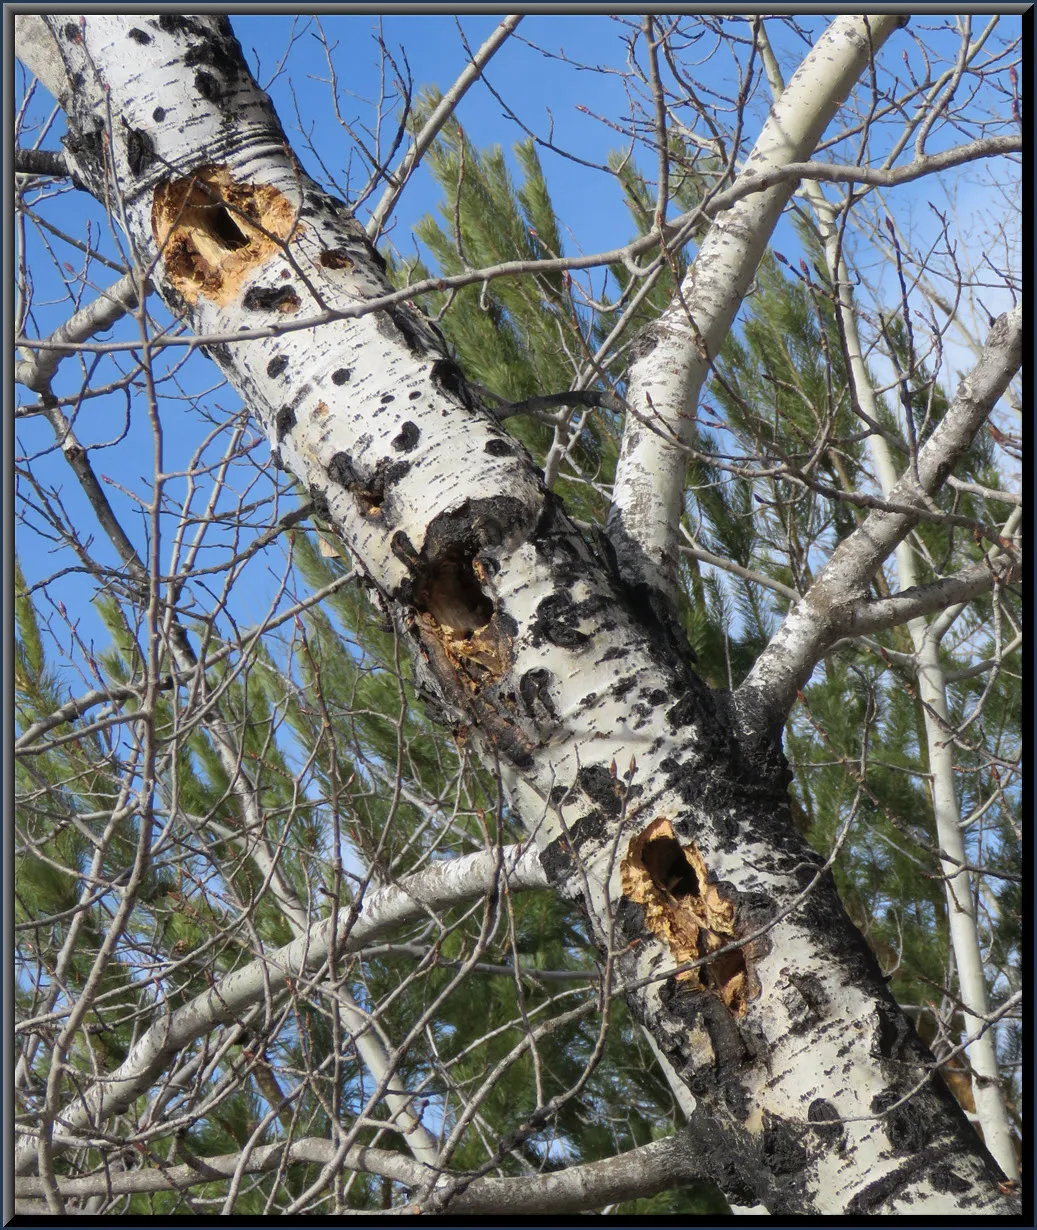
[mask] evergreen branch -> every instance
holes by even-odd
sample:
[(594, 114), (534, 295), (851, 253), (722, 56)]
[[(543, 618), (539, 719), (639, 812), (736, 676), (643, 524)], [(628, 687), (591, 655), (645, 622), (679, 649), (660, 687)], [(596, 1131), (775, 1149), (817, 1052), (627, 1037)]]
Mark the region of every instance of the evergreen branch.
[[(626, 400), (606, 390), (571, 390), (559, 393), (536, 396), (514, 403), (504, 402), (482, 386), (473, 385), (474, 390), (484, 399), (488, 398), (487, 409), (500, 421), (517, 415), (546, 416), (555, 408), (576, 406), (605, 409), (615, 413), (622, 413), (626, 408)], [(546, 421), (553, 423), (557, 421), (557, 416), (550, 416)]]
[(522, 19), (522, 14), (513, 14), (506, 17), (479, 49), (453, 85), (442, 98), (389, 179), (389, 183), (374, 209), (366, 225), (366, 231), (372, 242), (376, 240), (412, 174), (429, 148), (472, 84), (481, 76), (483, 68), (506, 41)]
[(862, 591), (880, 565), (924, 515), (929, 498), (938, 489), (1020, 367), (1022, 356), (1022, 308), (1018, 307), (1000, 317), (991, 330), (981, 359), (961, 384), (944, 417), (919, 452), (915, 470), (906, 472), (889, 494), (887, 503), (914, 509), (910, 513), (873, 510), (853, 533), (839, 544), (802, 601), (793, 610), (757, 660), (737, 692), (769, 730), (779, 730), (799, 691), (831, 644), (843, 634), (838, 611), (848, 611), (854, 596)]
[[(175, 681), (170, 675), (163, 678), (160, 685), (162, 690), (187, 683), (199, 672), (209, 670), (236, 650), (246, 651), (263, 636), (314, 606), (319, 606), (329, 597), (345, 585), (355, 580), (356, 573), (350, 573), (336, 578), (327, 585), (283, 611), (273, 618), (245, 631), (187, 669), (178, 671)], [(14, 745), (17, 752), (42, 752), (50, 749), (50, 744), (38, 748), (32, 746), (43, 734), (66, 722), (73, 721), (98, 704), (123, 701), (141, 697), (142, 687), (127, 686), (94, 689), (75, 698), (35, 723), (19, 736)], [(86, 731), (80, 730), (75, 733), (80, 738)]]
[(695, 542), (687, 528), (682, 523), (681, 530), (690, 545), (681, 544), (680, 553), (718, 568), (748, 581), (768, 588), (793, 602), (798, 602), (802, 596), (798, 591), (762, 573), (747, 568), (733, 561), (711, 553)]

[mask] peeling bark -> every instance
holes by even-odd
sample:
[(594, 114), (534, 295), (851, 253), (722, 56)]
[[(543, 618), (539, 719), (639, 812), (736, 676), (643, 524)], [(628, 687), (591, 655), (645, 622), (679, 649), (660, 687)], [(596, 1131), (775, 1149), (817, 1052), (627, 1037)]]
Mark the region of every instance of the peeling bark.
[[(43, 17), (61, 58), (68, 159), (101, 201), (119, 199), (137, 258), (172, 310), (183, 314), (268, 435), (274, 459), (298, 477), (372, 582), (414, 653), (422, 685), (443, 715), (500, 771), (554, 888), (582, 908), (632, 1010), (698, 1102), (692, 1125), (725, 1189), (781, 1213), (1010, 1213), (1017, 1207), (997, 1190), (1000, 1174), (942, 1083), (930, 1077), (931, 1058), (894, 1002), (873, 957), (838, 901), (831, 878), (790, 823), (785, 762), (775, 745), (765, 774), (736, 729), (729, 697), (709, 692), (680, 653), (637, 608), (543, 483), (524, 451), (480, 404), (427, 319), (406, 304), (358, 316), (357, 307), (388, 290), (383, 262), (344, 203), (328, 196), (298, 167), (266, 96), (251, 81), (225, 17)], [(281, 332), (286, 319), (320, 324)]]

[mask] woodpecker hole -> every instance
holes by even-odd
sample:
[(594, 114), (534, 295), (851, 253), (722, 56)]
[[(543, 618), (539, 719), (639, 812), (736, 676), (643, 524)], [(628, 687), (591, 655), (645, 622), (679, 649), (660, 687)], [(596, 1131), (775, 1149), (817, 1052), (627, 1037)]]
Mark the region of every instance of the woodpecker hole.
[[(707, 957), (736, 939), (734, 903), (709, 881), (708, 869), (694, 842), (682, 846), (666, 817), (658, 817), (630, 841), (620, 869), (623, 896), (643, 906), (646, 926), (667, 947), (678, 966)], [(750, 993), (751, 972), (743, 949), (732, 949), (695, 968), (677, 973), (677, 982), (689, 990), (699, 990), (719, 996), (732, 1015), (743, 1016)]]
[(421, 611), (431, 616), (448, 635), (464, 639), (489, 624), (493, 611), (493, 604), (482, 590), (473, 567), (473, 561), (461, 553), (438, 560), (429, 576), (423, 580), (415, 595), (416, 604)]
[(444, 667), (448, 664), (456, 680), (471, 694), (477, 694), (482, 687), (501, 678), (509, 667), (511, 638), (504, 626), (508, 622), (504, 616), (495, 616), (494, 604), (482, 588), (490, 582), (488, 570), (481, 560), (454, 549), (425, 566), (426, 572), (414, 588), (413, 598), (427, 645), (435, 649), (435, 657)]
[(245, 278), (282, 251), (287, 236), (301, 233), (296, 209), (277, 189), (269, 185), (236, 182), (224, 165), (206, 165), (184, 178), (164, 181), (155, 188), (152, 209), (153, 236), (163, 255), (168, 279), (192, 305), (202, 296), (224, 307), (240, 294)]

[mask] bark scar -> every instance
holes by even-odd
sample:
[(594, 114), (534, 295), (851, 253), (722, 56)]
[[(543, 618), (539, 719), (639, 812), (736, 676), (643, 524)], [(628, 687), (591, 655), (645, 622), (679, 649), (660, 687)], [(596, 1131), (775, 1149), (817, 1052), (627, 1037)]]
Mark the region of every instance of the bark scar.
[(439, 643), (455, 674), (465, 682), (470, 693), (478, 692), (484, 683), (497, 681), (505, 672), (510, 662), (510, 645), (493, 618), (495, 608), (482, 587), (488, 583), (482, 562), (456, 552), (439, 560), (417, 586), (414, 597), (419, 619), (425, 631)]
[[(736, 905), (711, 882), (708, 868), (694, 842), (683, 846), (677, 839), (669, 819), (658, 817), (631, 839), (620, 867), (623, 896), (643, 907), (646, 926), (661, 941), (667, 944), (676, 963), (682, 964), (705, 957), (736, 939)], [(675, 978), (688, 990), (701, 990), (718, 997), (733, 1016), (744, 1016), (755, 981), (743, 950), (725, 953), (704, 965), (678, 973)]]
[(203, 165), (186, 177), (163, 181), (156, 186), (152, 206), (152, 226), (155, 242), (164, 256), (168, 281), (193, 305), (202, 296), (223, 307), (237, 298), (247, 277), (282, 250), (289, 236), (297, 237), (302, 231), (295, 206), (272, 185), (236, 182), (224, 165)]

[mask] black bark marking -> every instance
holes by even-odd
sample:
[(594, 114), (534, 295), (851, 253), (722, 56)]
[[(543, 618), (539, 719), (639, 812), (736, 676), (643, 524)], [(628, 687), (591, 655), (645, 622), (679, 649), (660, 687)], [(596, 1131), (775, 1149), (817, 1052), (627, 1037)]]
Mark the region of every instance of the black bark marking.
[(699, 1096), (734, 1081), (751, 1059), (743, 1037), (729, 1011), (716, 995), (688, 988), (674, 976), (664, 982), (659, 995), (661, 1006), (683, 1026), (688, 1035), (701, 1026), (709, 1040), (713, 1058), (708, 1062), (681, 1049), (681, 1057), (686, 1061), (681, 1075), (692, 1092)]
[(617, 647), (614, 646), (606, 651), (598, 660), (596, 664), (600, 664), (609, 661), (621, 659), (629, 655), (629, 651), (627, 648)]
[(64, 146), (82, 163), (86, 164), (94, 171), (102, 169), (104, 164), (104, 147), (101, 132), (97, 129), (80, 128), (80, 129), (66, 133), (61, 139)]
[(484, 550), (491, 551), (505, 541), (506, 537), (523, 532), (528, 510), (519, 500), (505, 496), (466, 501), (458, 509), (441, 514), (435, 518), (426, 531), (424, 554), (430, 562), (447, 555), (461, 553), (471, 559)]
[(215, 105), (219, 104), (223, 96), (223, 88), (215, 76), (205, 70), (200, 70), (195, 74), (194, 81), (195, 88), (200, 97)]
[(245, 294), (242, 299), (242, 307), (246, 310), (253, 311), (284, 310), (294, 310), (300, 305), (299, 297), (292, 286), (282, 286), (274, 288), (252, 287)]
[(353, 463), (352, 459), (348, 453), (338, 452), (332, 457), (327, 470), (329, 479), (353, 492), (361, 485), (361, 478)]
[(620, 679), (614, 684), (610, 690), (611, 697), (618, 702), (622, 702), (630, 691), (637, 685), (638, 680), (636, 676), (627, 676)]
[(531, 638), (535, 646), (545, 641), (563, 648), (578, 648), (589, 642), (590, 637), (575, 626), (579, 621), (579, 613), (570, 594), (565, 591), (557, 591), (541, 600), (538, 605), (535, 620), (531, 629)]
[(735, 848), (739, 834), (739, 823), (730, 806), (725, 806), (724, 794), (733, 794), (729, 784), (715, 772), (715, 767), (711, 764), (708, 754), (694, 756), (684, 763), (671, 756), (660, 762), (660, 768), (667, 774), (666, 787), (677, 792), (685, 803), (708, 807), (713, 814), (715, 829), (725, 851)]
[(226, 80), (233, 80), (237, 75), (239, 61), (228, 46), (227, 42), (236, 42), (232, 36), (226, 43), (222, 38), (207, 38), (192, 45), (184, 56), (184, 64), (189, 67), (200, 65), (212, 68)]
[(499, 457), (510, 456), (514, 455), (514, 450), (511, 445), (501, 438), (491, 438), (484, 446), (484, 450), (487, 454)]
[(276, 378), (282, 374), (288, 366), (289, 361), (286, 355), (278, 355), (270, 360), (267, 366), (266, 371), (267, 376), (272, 379)]
[(456, 400), (460, 402), (463, 407), (470, 409), (475, 403), (463, 372), (459, 365), (451, 359), (438, 359), (432, 366), (430, 374), (431, 380), (446, 393)]
[(930, 1125), (922, 1107), (914, 1099), (892, 1110), (887, 1109), (901, 1099), (901, 1093), (896, 1089), (891, 1089), (874, 1096), (869, 1107), (874, 1114), (883, 1114), (881, 1121), (884, 1132), (895, 1153), (910, 1156), (925, 1146), (929, 1137)]
[(930, 1175), (930, 1179), (933, 1186), (937, 1191), (960, 1195), (970, 1190), (972, 1184), (964, 1178), (951, 1169), (949, 1164), (935, 1166)]
[(126, 138), (128, 166), (132, 174), (138, 178), (154, 159), (154, 144), (151, 137), (143, 130), (128, 128)]
[(295, 411), (292, 406), (284, 406), (277, 412), (275, 423), (276, 436), (279, 444), (283, 442), (285, 438), (294, 427), (297, 421)]
[(391, 393), (386, 393), (380, 396), (380, 405), (386, 405), (392, 403), (395, 399), (395, 395)]
[(419, 561), (419, 556), (407, 534), (400, 529), (393, 535), (390, 545), (393, 555), (398, 559), (411, 571), (417, 568)]
[(64, 35), (69, 41), (74, 43), (80, 41), (81, 33), (79, 25), (74, 22), (67, 22), (64, 27)]
[(128, 37), (132, 40), (141, 45), (147, 45), (152, 41), (151, 36), (139, 28), (133, 27), (128, 32)]
[(408, 399), (412, 401), (419, 399), (422, 395), (421, 390), (412, 390), (408, 395)]
[(872, 1037), (872, 1053), (883, 1058), (896, 1061), (909, 1049), (912, 1038), (912, 1032), (906, 1019), (896, 1006), (879, 1001), (876, 1005), (878, 1023)]
[(411, 462), (404, 460), (393, 461), (388, 459), (382, 459), (377, 464), (368, 484), (368, 490), (380, 504), (389, 488), (405, 476), (411, 468)]
[(391, 443), (392, 448), (398, 452), (410, 452), (415, 448), (420, 438), (420, 430), (416, 424), (411, 421), (405, 421), (401, 426), (398, 433)]
[(619, 938), (629, 944), (641, 939), (647, 933), (645, 910), (642, 904), (622, 896), (613, 913)]
[(528, 715), (536, 721), (542, 721), (544, 712), (551, 719), (557, 718), (557, 712), (550, 696), (550, 686), (553, 680), (553, 675), (548, 669), (538, 668), (524, 672), (519, 682), (519, 694)]
[(311, 483), (309, 487), (309, 495), (313, 505), (314, 514), (323, 521), (330, 523), (331, 519), (330, 507), (325, 490)]
[(845, 1128), (834, 1105), (825, 1099), (819, 1098), (811, 1102), (806, 1116), (816, 1137), (827, 1150), (839, 1145), (845, 1139)]
[(666, 713), (666, 719), (671, 731), (675, 731), (681, 728), (692, 724), (698, 716), (699, 711), (698, 698), (689, 691), (684, 694)]
[[(607, 839), (610, 831), (610, 822), (603, 812), (595, 810), (568, 824), (567, 830), (548, 845), (540, 854), (540, 861), (550, 882), (562, 889), (578, 867), (578, 861), (575, 855), (587, 842), (599, 843)], [(582, 883), (578, 891), (582, 892)]]
[(331, 378), (334, 385), (340, 386), (346, 383), (351, 378), (352, 368), (339, 368), (334, 371)]
[[(841, 964), (844, 979), (860, 988), (870, 997), (874, 994), (874, 985), (881, 982), (881, 971), (873, 953), (847, 916), (839, 898), (830, 871), (823, 871), (800, 906), (800, 915), (813, 934), (824, 939), (825, 944), (833, 959)], [(821, 861), (813, 852), (803, 852), (801, 856), (804, 866), (793, 872), (801, 888), (806, 888), (820, 870)], [(887, 1011), (899, 1013), (891, 1003)]]
[(845, 1214), (847, 1218), (869, 1215), (909, 1184), (918, 1172), (928, 1171), (933, 1164), (941, 1160), (946, 1146), (936, 1146), (927, 1149), (889, 1174), (869, 1185), (848, 1203)]
[(165, 108), (158, 106), (153, 111), (152, 118), (156, 123), (160, 123), (164, 121), (167, 115)]
[(403, 460), (398, 461), (380, 460), (371, 472), (364, 476), (348, 453), (340, 452), (334, 455), (328, 465), (328, 476), (332, 481), (345, 488), (354, 496), (361, 511), (366, 515), (373, 515), (380, 511), (385, 501), (388, 489), (410, 471), (411, 463)]
[(791, 1121), (766, 1111), (764, 1117), (765, 1126), (761, 1136), (760, 1148), (762, 1164), (772, 1176), (797, 1175), (805, 1170), (809, 1162), (809, 1154), (801, 1143), (800, 1132)]
[(612, 776), (610, 771), (606, 766), (598, 764), (582, 766), (577, 775), (577, 783), (581, 789), (601, 810), (607, 816), (614, 819), (620, 815), (627, 793), (626, 784)]
[(216, 361), (228, 364), (231, 362), (231, 353), (229, 345), (219, 342), (205, 343), (201, 346), (202, 352)]
[(419, 354), (424, 353), (427, 348), (427, 341), (423, 333), (421, 322), (416, 313), (404, 304), (396, 304), (385, 309), (385, 314), (402, 336), (407, 347), (410, 352)]
[(361, 231), (359, 237), (369, 257), (374, 263), (380, 274), (385, 274), (387, 270), (387, 262), (385, 258), (379, 251), (374, 244), (370, 242), (365, 234)]
[(830, 1005), (829, 998), (819, 978), (811, 972), (798, 972), (785, 970), (785, 976), (793, 989), (792, 994), (784, 999), (790, 1016), (790, 1028), (792, 1033), (797, 1034), (807, 1031), (823, 1021), (828, 1014)]

